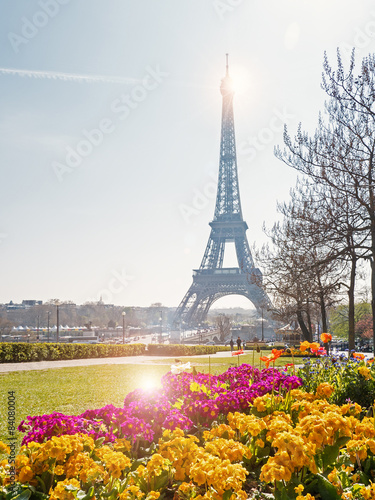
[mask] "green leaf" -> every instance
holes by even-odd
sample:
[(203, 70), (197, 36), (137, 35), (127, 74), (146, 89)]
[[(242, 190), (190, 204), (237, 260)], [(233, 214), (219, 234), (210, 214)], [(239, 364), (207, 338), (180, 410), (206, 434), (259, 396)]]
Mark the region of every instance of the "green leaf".
[(374, 462), (374, 458), (372, 457), (368, 457), (368, 458), (365, 462), (364, 471), (366, 475), (369, 475), (370, 472), (373, 468)]
[(334, 462), (335, 462), (339, 453), (339, 446), (337, 444), (330, 446), (326, 446), (323, 451), (322, 454), (323, 467), (325, 468)]
[(75, 486), (71, 484), (67, 484), (69, 485), (66, 485), (64, 489), (67, 491), (71, 491), (73, 492), (78, 490), (79, 489)]
[(84, 491), (80, 490), (79, 491), (77, 494), (77, 499), (80, 500), (88, 500), (94, 496), (94, 485), (93, 487), (92, 485), (87, 493), (87, 495)]
[(102, 437), (96, 440), (95, 441), (94, 443), (95, 447), (98, 447), (102, 445), (105, 439), (105, 437)]
[(44, 493), (46, 493), (47, 489), (46, 491), (46, 486), (44, 481), (43, 481), (42, 477), (38, 476), (36, 476), (36, 478), (38, 481), (42, 488)]
[(108, 498), (109, 497), (114, 493), (118, 494), (117, 493), (117, 489), (115, 488), (113, 489), (109, 492), (100, 494), (105, 498)]
[(26, 489), (20, 494), (13, 498), (15, 499), (12, 500), (28, 500), (30, 497), (32, 493), (33, 492), (29, 489)]
[(295, 496), (293, 493), (293, 496), (289, 496), (287, 491), (285, 487), (283, 485), (282, 488), (277, 490), (275, 493), (275, 499), (278, 500), (294, 500)]
[(347, 436), (342, 436), (336, 440), (336, 445), (340, 448), (346, 444), (351, 438)]
[(134, 460), (131, 466), (131, 471), (135, 471), (139, 466), (140, 465), (144, 465), (145, 463), (144, 459), (138, 459)]
[(168, 471), (162, 471), (164, 472), (155, 478), (154, 489), (157, 491), (165, 487), (168, 483), (169, 479), (169, 475)]
[(359, 476), (360, 480), (359, 482), (361, 482), (365, 485), (368, 486), (370, 484), (369, 479), (369, 477), (362, 471), (358, 471)]
[(338, 494), (336, 489), (334, 485), (329, 482), (324, 476), (320, 474), (316, 474), (318, 481), (318, 491), (321, 496), (324, 500), (340, 500), (341, 496)]
[(222, 497), (222, 500), (229, 500), (229, 499), (233, 493), (233, 490), (231, 489), (225, 491)]

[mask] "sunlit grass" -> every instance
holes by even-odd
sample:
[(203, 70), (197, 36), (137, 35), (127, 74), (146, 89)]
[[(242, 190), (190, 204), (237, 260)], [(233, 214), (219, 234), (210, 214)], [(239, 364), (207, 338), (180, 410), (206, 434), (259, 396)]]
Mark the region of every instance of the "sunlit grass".
[(151, 380), (160, 385), (161, 376), (170, 370), (170, 366), (148, 365), (104, 365), (15, 372), (0, 375), (0, 440), (7, 436), (7, 399), (8, 391), (15, 391), (16, 401), (16, 421), (17, 425), (29, 415), (41, 415), (51, 413), (55, 411), (64, 413), (68, 415), (77, 415), (88, 409), (98, 408), (111, 403), (122, 407), (125, 395), (133, 390), (142, 386), (144, 380)]

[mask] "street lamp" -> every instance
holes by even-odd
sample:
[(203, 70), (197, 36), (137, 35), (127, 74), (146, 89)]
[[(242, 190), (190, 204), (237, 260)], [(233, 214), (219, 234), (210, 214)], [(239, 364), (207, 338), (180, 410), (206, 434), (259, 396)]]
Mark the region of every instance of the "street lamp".
[(162, 315), (162, 311), (160, 311), (160, 319), (159, 317), (160, 324), (160, 328), (159, 343), (162, 343), (162, 319), (163, 321)]
[(49, 338), (50, 324), (50, 314), (51, 314), (49, 310), (47, 313), (47, 342), (49, 342)]
[(60, 304), (58, 300), (55, 302), (56, 308), (56, 318), (57, 322), (56, 337), (56, 341), (58, 344), (59, 340), (59, 308)]
[(125, 341), (125, 320), (126, 312), (124, 311), (122, 312), (123, 326), (123, 340), (122, 342), (124, 345)]
[(263, 343), (264, 341), (264, 325), (263, 310), (263, 306), (261, 309), (262, 316), (261, 331), (261, 339)]

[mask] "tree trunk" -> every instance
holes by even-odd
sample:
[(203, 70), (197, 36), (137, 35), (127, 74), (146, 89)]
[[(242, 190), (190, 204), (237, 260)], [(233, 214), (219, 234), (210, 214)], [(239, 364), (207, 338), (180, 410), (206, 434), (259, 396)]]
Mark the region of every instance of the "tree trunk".
[(355, 350), (355, 301), (354, 294), (356, 274), (356, 267), (357, 257), (355, 253), (353, 252), (351, 257), (351, 261), (350, 282), (348, 290), (348, 299), (349, 303), (348, 308), (348, 336), (349, 358), (351, 351)]
[(374, 358), (375, 356), (375, 245), (373, 245), (372, 252), (373, 252), (373, 256), (371, 259), (371, 279), (372, 297), (371, 301), (372, 309), (372, 316), (373, 338), (373, 346)]
[(326, 309), (325, 304), (324, 296), (323, 292), (320, 292), (320, 308), (321, 312), (322, 328), (322, 332), (328, 332), (328, 326)]
[(312, 342), (312, 337), (311, 333), (305, 323), (302, 315), (302, 311), (298, 309), (297, 314), (297, 319), (301, 329), (304, 339), (308, 341), (308, 342)]
[(307, 317), (307, 327), (309, 331), (309, 335), (311, 339), (312, 342), (313, 340), (313, 336), (312, 325), (310, 311), (309, 302), (307, 301), (306, 315)]

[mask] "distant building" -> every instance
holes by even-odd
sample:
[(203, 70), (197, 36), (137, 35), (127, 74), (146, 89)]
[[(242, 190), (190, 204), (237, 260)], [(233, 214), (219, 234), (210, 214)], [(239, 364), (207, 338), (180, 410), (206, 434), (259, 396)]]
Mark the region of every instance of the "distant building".
[(43, 304), (43, 301), (39, 300), (23, 300), (21, 304), (16, 304), (11, 300), (9, 303), (5, 304), (6, 308), (7, 311), (18, 310), (27, 309), (34, 306)]
[(32, 307), (36, 305), (41, 305), (44, 303), (40, 300), (23, 300), (21, 304), (27, 307)]

